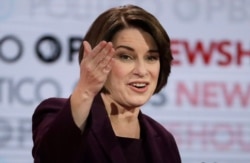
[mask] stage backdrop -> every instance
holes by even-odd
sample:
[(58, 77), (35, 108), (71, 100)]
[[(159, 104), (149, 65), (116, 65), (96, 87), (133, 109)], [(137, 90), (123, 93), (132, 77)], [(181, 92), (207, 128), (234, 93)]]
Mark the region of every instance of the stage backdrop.
[(179, 147), (183, 163), (250, 163), (250, 0), (114, 0), (0, 0), (0, 163), (32, 163), (31, 149), (32, 147), (31, 118), (35, 108), (43, 99), (53, 96), (64, 97), (69, 96), (79, 76), (77, 53), (82, 38), (90, 25), (99, 14), (110, 7), (123, 5), (129, 3), (139, 5), (151, 12), (158, 18), (166, 29), (172, 41), (172, 49), (174, 57), (173, 69), (168, 84), (160, 94), (154, 96), (151, 100), (142, 110), (158, 121), (174, 134)]

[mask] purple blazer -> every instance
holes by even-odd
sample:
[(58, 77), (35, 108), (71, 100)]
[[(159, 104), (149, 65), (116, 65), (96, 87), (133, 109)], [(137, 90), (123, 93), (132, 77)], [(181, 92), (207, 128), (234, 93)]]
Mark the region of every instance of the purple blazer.
[[(69, 99), (61, 98), (50, 98), (42, 102), (36, 109), (33, 115), (32, 120), (33, 141), (34, 145), (32, 151), (33, 158), (35, 163), (127, 163), (118, 140), (114, 133), (109, 119), (105, 109), (104, 104), (100, 95), (97, 95), (93, 103), (87, 122), (86, 127), (82, 134), (80, 130), (75, 124), (72, 117)], [(146, 154), (150, 157), (149, 162), (156, 163), (181, 163), (181, 159), (174, 137), (162, 126), (154, 120), (140, 112), (138, 116), (141, 127), (141, 132), (145, 132), (144, 142), (147, 153)]]

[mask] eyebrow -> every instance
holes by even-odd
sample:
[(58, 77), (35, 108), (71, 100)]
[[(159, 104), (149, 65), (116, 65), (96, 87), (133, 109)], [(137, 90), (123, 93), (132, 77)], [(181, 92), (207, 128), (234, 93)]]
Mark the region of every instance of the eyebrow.
[[(118, 45), (120, 46), (115, 47), (115, 51), (116, 50), (120, 48), (123, 48), (128, 50), (131, 51), (136, 51), (134, 49), (128, 46), (122, 45)], [(156, 49), (151, 49), (149, 50), (147, 51), (149, 52), (154, 53), (158, 53), (160, 52)]]

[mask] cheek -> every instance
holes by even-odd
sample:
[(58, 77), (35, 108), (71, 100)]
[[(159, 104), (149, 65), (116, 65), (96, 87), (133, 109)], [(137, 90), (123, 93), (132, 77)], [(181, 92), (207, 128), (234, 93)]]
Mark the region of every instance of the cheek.
[(122, 79), (124, 80), (126, 76), (129, 72), (128, 67), (127, 67), (122, 64), (120, 64), (116, 63), (118, 64), (113, 64), (112, 67), (112, 71), (111, 69), (109, 76), (108, 74), (107, 82), (111, 84), (114, 83), (119, 83), (120, 80), (120, 83)]
[(157, 79), (158, 79), (160, 72), (160, 65), (156, 65), (156, 66), (152, 68), (151, 73), (152, 71), (152, 76)]
[(125, 77), (125, 76), (129, 74), (130, 70), (131, 69), (129, 65), (119, 62), (115, 62), (112, 66), (112, 69), (110, 74), (112, 77), (113, 78), (121, 79)]

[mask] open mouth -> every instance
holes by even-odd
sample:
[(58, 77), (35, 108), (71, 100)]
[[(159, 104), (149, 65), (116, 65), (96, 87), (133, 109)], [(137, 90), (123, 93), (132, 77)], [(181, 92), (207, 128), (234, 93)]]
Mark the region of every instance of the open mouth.
[(128, 84), (132, 86), (135, 88), (140, 89), (144, 88), (149, 84), (145, 82), (136, 82)]

